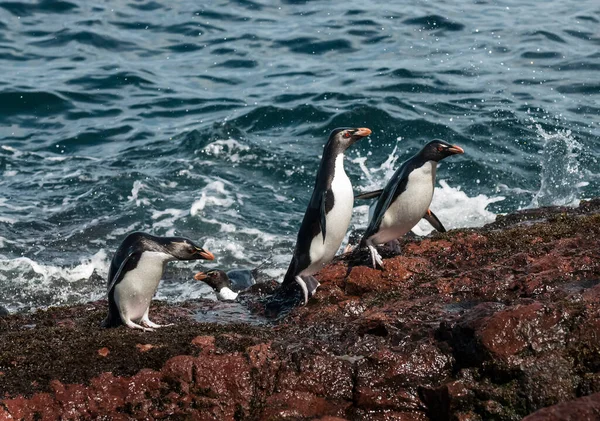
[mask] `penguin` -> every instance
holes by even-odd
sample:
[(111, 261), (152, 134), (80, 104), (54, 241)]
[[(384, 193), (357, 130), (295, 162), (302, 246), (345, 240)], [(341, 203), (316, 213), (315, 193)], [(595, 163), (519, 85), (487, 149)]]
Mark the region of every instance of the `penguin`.
[(234, 301), (238, 299), (240, 295), (245, 293), (252, 294), (260, 294), (272, 292), (273, 288), (278, 288), (279, 284), (273, 280), (261, 280), (261, 283), (257, 281), (258, 268), (252, 270), (244, 269), (238, 269), (225, 272), (221, 270), (212, 270), (205, 272), (199, 272), (194, 276), (194, 280), (203, 281), (213, 289), (219, 301)]
[[(429, 209), (428, 209), (422, 219), (424, 219), (435, 229), (439, 232), (445, 233), (446, 229), (436, 215)], [(361, 200), (377, 198), (383, 193), (383, 188), (375, 191), (359, 194), (355, 196), (355, 200)], [(372, 218), (374, 213), (377, 202), (373, 202), (369, 208), (369, 223)]]
[(282, 283), (282, 288), (289, 288), (296, 283), (301, 287), (305, 304), (307, 303), (309, 294), (313, 294), (319, 284), (312, 275), (333, 259), (343, 240), (349, 225), (352, 213), (354, 198), (351, 182), (344, 170), (344, 154), (347, 148), (359, 140), (371, 134), (371, 130), (367, 128), (339, 128), (332, 131), (324, 148), (323, 154), (317, 174), (313, 193), (303, 218), (297, 237), (297, 241), (292, 259)]
[(361, 247), (369, 247), (374, 269), (378, 265), (383, 269), (383, 262), (374, 245), (386, 243), (399, 238), (408, 232), (418, 223), (421, 218), (425, 218), (436, 228), (443, 227), (437, 218), (429, 209), (433, 196), (437, 163), (446, 157), (457, 154), (463, 154), (464, 150), (458, 146), (452, 145), (444, 141), (435, 139), (428, 143), (415, 155), (403, 163), (398, 169), (381, 192), (373, 192), (371, 197), (378, 197), (371, 219), (361, 241)]
[(0, 317), (4, 317), (10, 315), (9, 311), (4, 307), (2, 306), (0, 306)]
[(177, 260), (214, 260), (214, 254), (198, 246), (188, 239), (181, 237), (159, 237), (141, 232), (134, 232), (127, 236), (116, 251), (111, 263), (108, 275), (108, 294), (109, 308), (108, 315), (101, 325), (105, 327), (114, 327), (124, 324), (129, 327), (149, 331), (162, 326), (150, 321), (148, 317), (150, 302), (157, 289), (167, 262)]
[(249, 288), (256, 283), (250, 271), (238, 270), (231, 271), (227, 273), (221, 270), (212, 270), (205, 272), (199, 272), (194, 276), (194, 280), (203, 281), (213, 289), (219, 301), (235, 301), (242, 290)]
[[(346, 245), (342, 253), (342, 254), (352, 253), (360, 243), (364, 231), (357, 230), (353, 230), (350, 234)], [(434, 213), (429, 208), (423, 218), (438, 232), (445, 233), (446, 229)], [(379, 197), (383, 190), (381, 190), (360, 194), (355, 196), (355, 200), (375, 198)], [(389, 247), (398, 252), (400, 251), (398, 238), (386, 244)], [(377, 202), (373, 202), (369, 208), (369, 223), (371, 219)]]

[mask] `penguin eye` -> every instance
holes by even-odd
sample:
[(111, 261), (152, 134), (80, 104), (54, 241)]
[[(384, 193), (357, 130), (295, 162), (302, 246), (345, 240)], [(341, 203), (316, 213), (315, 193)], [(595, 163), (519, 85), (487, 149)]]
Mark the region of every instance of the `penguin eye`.
[(350, 138), (351, 134), (349, 132), (345, 132), (343, 136), (346, 138)]
[(441, 152), (442, 151), (444, 150), (444, 147), (440, 145), (440, 146), (437, 147), (437, 150)]

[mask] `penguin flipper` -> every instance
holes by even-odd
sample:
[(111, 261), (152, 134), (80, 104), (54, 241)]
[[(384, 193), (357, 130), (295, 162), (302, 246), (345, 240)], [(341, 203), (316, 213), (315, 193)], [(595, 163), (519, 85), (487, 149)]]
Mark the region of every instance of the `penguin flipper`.
[(110, 294), (110, 292), (118, 282), (119, 281), (124, 268), (128, 262), (132, 257), (135, 253), (135, 251), (132, 251), (124, 258), (119, 268), (115, 274), (110, 281), (107, 290)]
[(376, 198), (380, 196), (383, 192), (383, 189), (379, 189), (371, 192), (362, 193), (354, 196), (355, 199), (359, 200), (363, 200)]
[(433, 228), (442, 233), (446, 232), (446, 229), (434, 213), (433, 213), (429, 208), (423, 218), (432, 225)]
[(320, 207), (320, 225), (323, 241), (323, 243), (325, 243), (326, 235), (326, 206), (327, 190), (325, 190), (322, 194), (319, 209)]
[(408, 179), (408, 174), (410, 171), (408, 160), (397, 170), (382, 191), (376, 203), (372, 218), (367, 228), (363, 238), (365, 240), (375, 234), (378, 230), (386, 212), (394, 199), (405, 190)]

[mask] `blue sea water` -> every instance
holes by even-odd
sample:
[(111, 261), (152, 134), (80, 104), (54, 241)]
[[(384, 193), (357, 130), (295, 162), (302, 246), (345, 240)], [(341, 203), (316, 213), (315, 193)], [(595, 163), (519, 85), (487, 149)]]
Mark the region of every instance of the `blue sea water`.
[[(246, 0), (209, 2), (128, 0), (15, 0), (0, 2), (0, 303), (13, 311), (102, 298), (106, 284), (90, 277), (94, 269), (104, 277), (113, 251), (128, 232), (141, 229), (160, 235), (185, 235), (203, 244), (218, 257), (210, 264), (181, 264), (160, 287), (158, 298), (174, 301), (211, 295), (210, 290), (192, 279), (195, 269), (253, 267), (268, 258), (272, 276), (281, 275), (287, 266), (328, 132), (337, 126), (370, 127), (374, 133), (347, 152), (346, 169), (357, 191), (382, 186), (398, 165), (434, 137), (460, 145), (467, 153), (442, 162), (432, 208), (448, 228), (483, 225), (503, 213), (526, 207), (556, 204), (576, 205), (581, 199), (600, 195), (600, 169), (597, 151), (600, 146), (600, 7), (598, 0), (565, 1), (388, 1)], [(352, 226), (366, 226), (367, 206), (357, 206)]]

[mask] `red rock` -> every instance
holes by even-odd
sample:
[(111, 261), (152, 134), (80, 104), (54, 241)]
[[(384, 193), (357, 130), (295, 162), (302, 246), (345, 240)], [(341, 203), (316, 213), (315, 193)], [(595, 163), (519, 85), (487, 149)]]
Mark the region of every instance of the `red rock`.
[(197, 336), (192, 340), (192, 344), (200, 348), (202, 352), (214, 352), (215, 348), (215, 340), (214, 336)]
[(523, 421), (596, 421), (600, 419), (600, 392), (592, 395), (569, 401), (545, 408), (541, 409), (534, 413), (524, 418)]
[(196, 387), (200, 388), (204, 391), (204, 395), (212, 398), (227, 399), (231, 402), (231, 405), (236, 404), (247, 407), (252, 396), (252, 388), (250, 371), (250, 367), (246, 359), (241, 354), (231, 354), (222, 356), (210, 355), (202, 356), (194, 360), (194, 382)]
[[(152, 345), (139, 344), (143, 334), (126, 329), (89, 329), (106, 314), (106, 301), (0, 318), (0, 415), (26, 419), (180, 419), (203, 420), (262, 419), (383, 420), (423, 421), (434, 420), (477, 421), (487, 420), (512, 421), (542, 407), (590, 393), (592, 397), (544, 409), (538, 413), (559, 418), (574, 412), (573, 420), (596, 416), (600, 381), (600, 199), (577, 208), (521, 212), (482, 229), (453, 231), (424, 239), (402, 239), (402, 255), (385, 259), (386, 271), (370, 269), (365, 250), (340, 258), (316, 275), (322, 284), (316, 296), (273, 325), (266, 326), (197, 324), (188, 314), (196, 309), (216, 309), (220, 304), (200, 300), (179, 305), (154, 304), (163, 319), (176, 318), (182, 322), (172, 329), (162, 329), (152, 335)], [(110, 342), (110, 358), (90, 358), (90, 352)], [(266, 303), (256, 301), (250, 308), (264, 309)]]
[(148, 344), (136, 344), (136, 348), (137, 348), (139, 352), (146, 352), (156, 347), (154, 346), (156, 345)]
[(351, 402), (332, 402), (307, 392), (299, 392), (285, 391), (269, 397), (266, 403), (266, 407), (261, 418), (263, 420), (295, 420), (299, 418), (304, 418), (328, 415), (339, 417), (344, 415), (346, 410), (351, 404)]
[(106, 357), (108, 356), (110, 352), (108, 348), (105, 347), (98, 349), (97, 354), (102, 357)]
[(196, 360), (194, 357), (188, 356), (177, 356), (167, 361), (161, 371), (163, 378), (174, 381), (180, 382), (191, 383), (193, 379), (193, 372)]
[(314, 355), (301, 353), (291, 355), (292, 361), (291, 363), (282, 364), (279, 374), (280, 380), (277, 385), (277, 389), (311, 393), (331, 400), (336, 399), (341, 399), (352, 400), (353, 393), (352, 372), (352, 365), (347, 361), (336, 358), (332, 355)]

